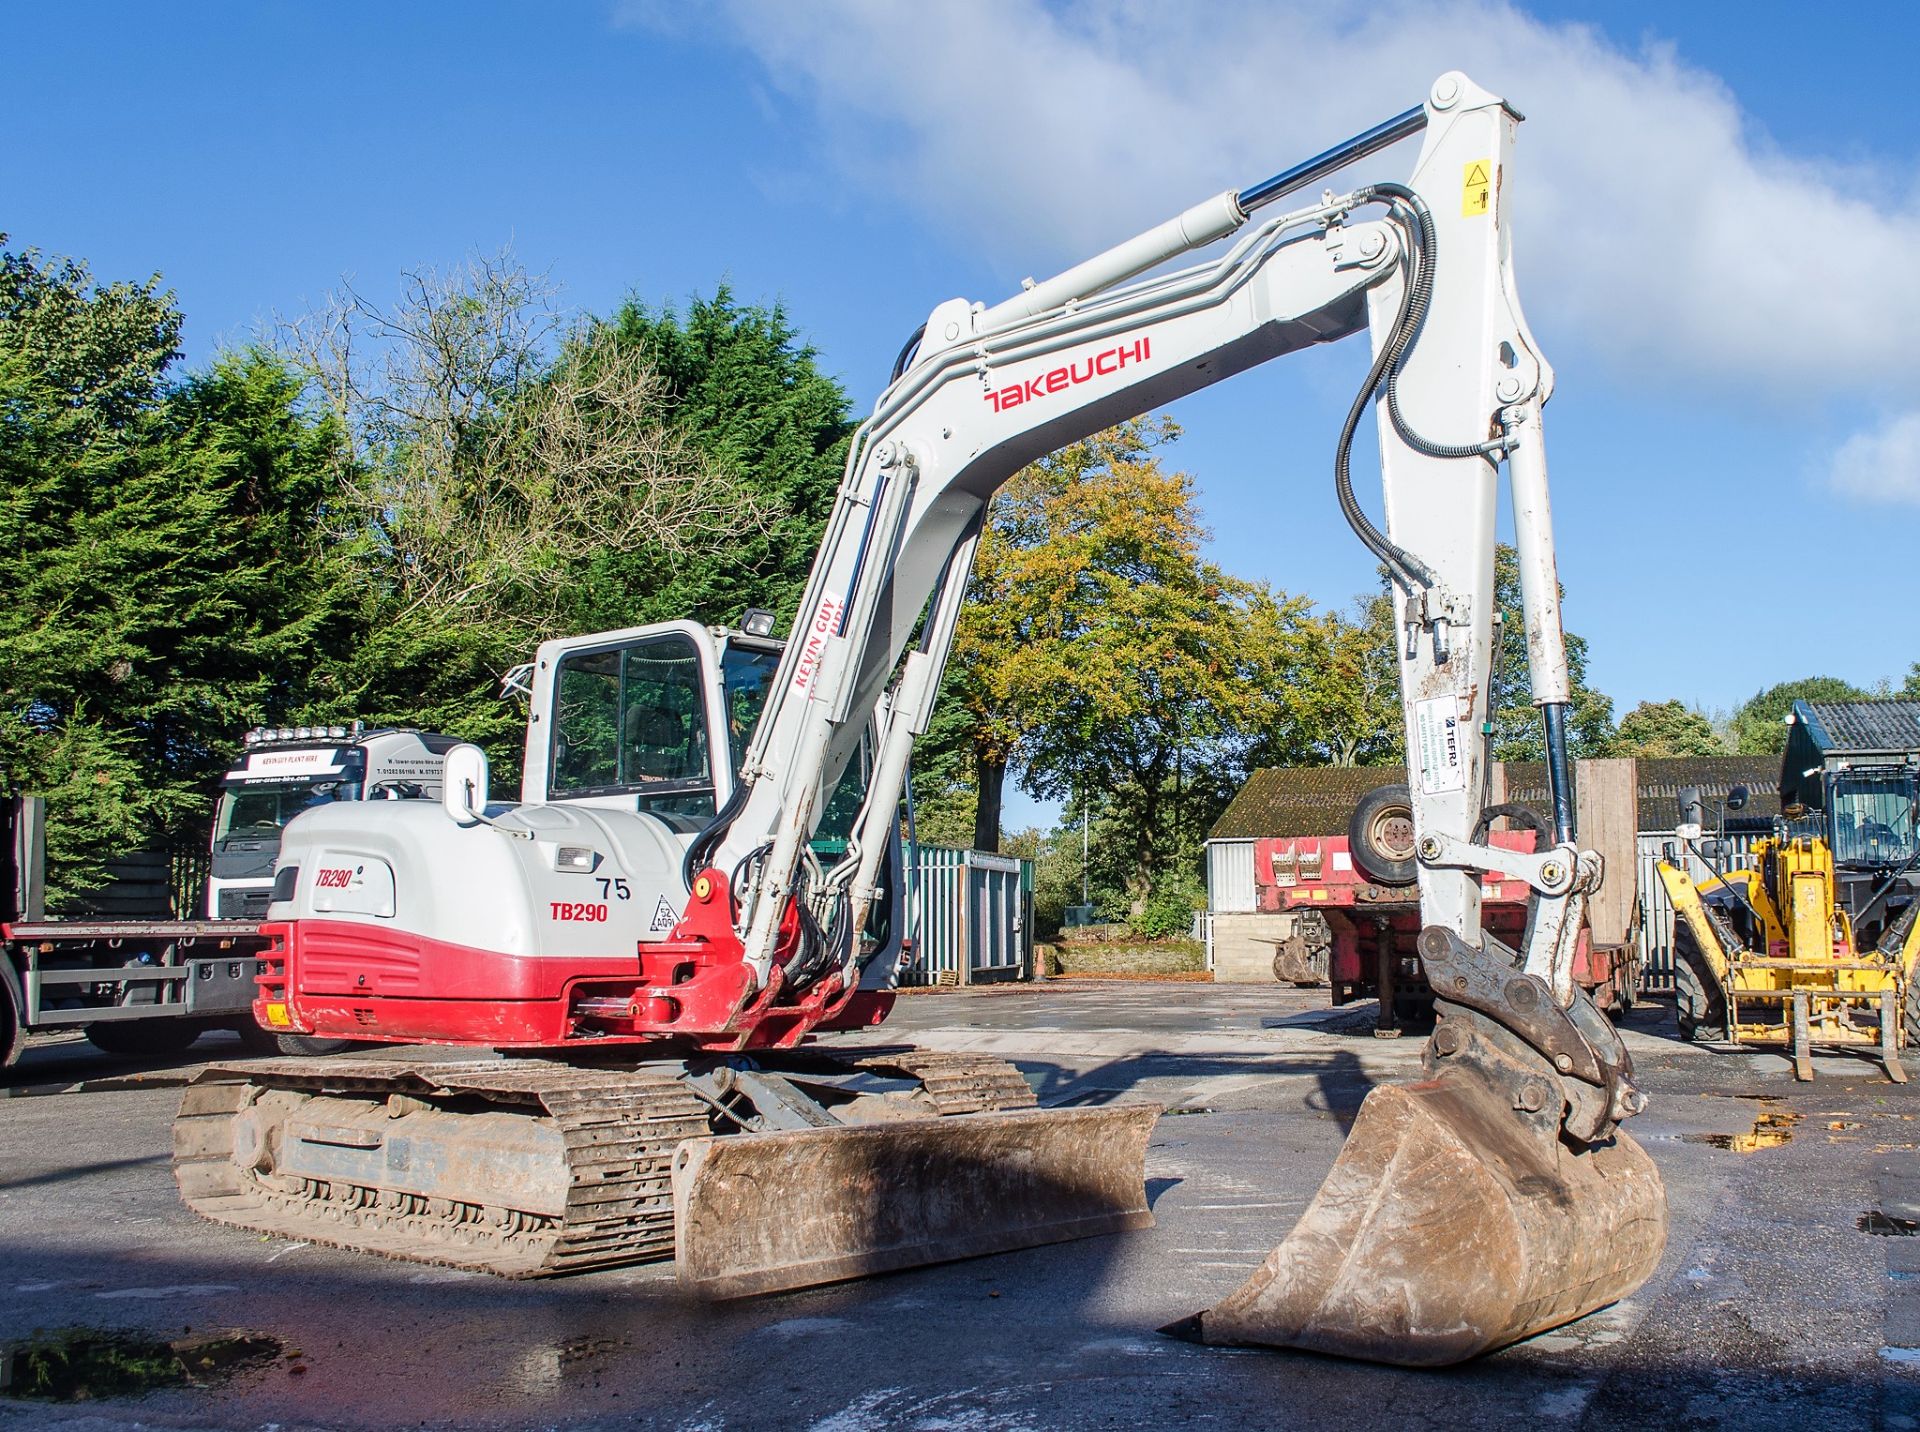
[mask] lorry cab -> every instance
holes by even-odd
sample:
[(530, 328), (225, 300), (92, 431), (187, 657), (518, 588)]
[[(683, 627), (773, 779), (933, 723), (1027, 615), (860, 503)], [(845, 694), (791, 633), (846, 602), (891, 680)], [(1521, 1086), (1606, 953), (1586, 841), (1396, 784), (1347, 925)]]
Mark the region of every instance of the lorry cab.
[(349, 726), (257, 728), (247, 734), (240, 764), (223, 777), (212, 833), (207, 915), (216, 919), (259, 919), (265, 917), (284, 826), (302, 812), (334, 802), (385, 799), (440, 799), (444, 753), (457, 743), (452, 737), (409, 729), (386, 728), (367, 731), (357, 723)]

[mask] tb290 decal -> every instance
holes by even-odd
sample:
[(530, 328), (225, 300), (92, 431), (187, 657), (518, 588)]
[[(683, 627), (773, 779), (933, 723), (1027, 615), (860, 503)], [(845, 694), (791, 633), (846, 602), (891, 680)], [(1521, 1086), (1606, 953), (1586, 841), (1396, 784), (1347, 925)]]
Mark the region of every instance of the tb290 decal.
[(550, 902), (550, 918), (556, 921), (571, 922), (605, 923), (609, 917), (608, 905), (585, 902)]

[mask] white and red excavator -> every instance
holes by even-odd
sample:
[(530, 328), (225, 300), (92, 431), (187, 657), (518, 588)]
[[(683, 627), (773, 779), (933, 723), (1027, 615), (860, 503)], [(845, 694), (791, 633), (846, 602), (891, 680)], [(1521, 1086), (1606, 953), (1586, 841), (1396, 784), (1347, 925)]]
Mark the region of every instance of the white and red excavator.
[[(497, 1050), (514, 1058), (285, 1061), (212, 1069), (187, 1091), (176, 1127), (176, 1176), (193, 1209), (249, 1229), (525, 1277), (673, 1255), (689, 1288), (727, 1297), (1150, 1224), (1141, 1182), (1153, 1105), (1042, 1110), (1010, 1065), (972, 1056), (815, 1041), (885, 1019), (899, 963), (897, 812), (912, 739), (926, 728), (989, 501), (1011, 474), (1051, 451), (1289, 352), (1368, 332), (1374, 358), (1335, 443), (1334, 483), (1345, 516), (1394, 589), (1422, 928), (1417, 942), (1439, 1013), (1419, 1081), (1374, 1088), (1313, 1204), (1245, 1286), (1178, 1329), (1207, 1342), (1293, 1346), (1413, 1365), (1451, 1363), (1577, 1317), (1638, 1288), (1661, 1256), (1667, 1217), (1657, 1171), (1621, 1125), (1643, 1106), (1622, 1041), (1570, 977), (1582, 909), (1603, 870), (1575, 841), (1565, 725), (1569, 697), (1540, 416), (1553, 379), (1521, 315), (1509, 256), (1515, 111), (1454, 72), (1418, 107), (1259, 185), (1221, 194), (1002, 303), (941, 302), (906, 349), (853, 447), (790, 641), (681, 623), (547, 642), (532, 667), (521, 802), (495, 805), (478, 748), (449, 753), (442, 803), (321, 807), (288, 825), (277, 870), (257, 1017), (287, 1034)], [(1552, 829), (1531, 853), (1487, 841), (1481, 819), (1498, 476), (1510, 483), (1532, 681), (1549, 755)], [(1413, 178), (1303, 196), (1350, 162), (1423, 133)], [(1520, 950), (1483, 932), (1480, 894), (1485, 876), (1525, 882), (1533, 903)], [(1348, 453), (1369, 405), (1376, 407), (1386, 515), (1376, 526), (1352, 491)], [(844, 847), (824, 857), (817, 838), (830, 804), (844, 820)], [(1169, 260), (1219, 244), (1217, 255), (1167, 272)]]

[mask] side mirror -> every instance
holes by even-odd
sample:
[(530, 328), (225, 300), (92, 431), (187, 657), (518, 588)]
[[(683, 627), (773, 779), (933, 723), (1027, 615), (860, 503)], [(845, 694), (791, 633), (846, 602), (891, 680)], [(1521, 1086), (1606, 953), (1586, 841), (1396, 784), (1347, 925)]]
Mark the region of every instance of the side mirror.
[(1705, 808), (1700, 789), (1695, 786), (1684, 786), (1677, 793), (1677, 801), (1680, 825), (1698, 827), (1705, 825)]
[(1748, 804), (1750, 797), (1750, 790), (1743, 784), (1736, 784), (1730, 790), (1726, 800), (1726, 810), (1737, 811), (1744, 808)]
[(481, 748), (470, 743), (453, 746), (446, 754), (443, 777), (442, 804), (447, 815), (457, 824), (465, 826), (483, 822), (489, 800), (490, 772), (487, 756)]

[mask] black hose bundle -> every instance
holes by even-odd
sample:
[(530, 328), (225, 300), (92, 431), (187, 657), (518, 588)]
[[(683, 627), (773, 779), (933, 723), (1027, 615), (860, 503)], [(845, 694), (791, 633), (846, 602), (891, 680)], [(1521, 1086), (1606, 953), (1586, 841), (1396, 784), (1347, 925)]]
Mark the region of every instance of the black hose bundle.
[(690, 844), (683, 859), (683, 881), (690, 887), (699, 871), (709, 863), (713, 853), (744, 806), (749, 790), (748, 782), (742, 779), (736, 781), (727, 800)]
[(1437, 251), (1437, 235), (1430, 210), (1414, 189), (1389, 181), (1355, 191), (1356, 204), (1383, 203), (1407, 237), (1409, 273), (1398, 314), (1345, 418), (1336, 449), (1335, 468), (1336, 493), (1343, 516), (1362, 543), (1384, 564), (1403, 591), (1432, 588), (1436, 580), (1432, 570), (1415, 555), (1394, 542), (1371, 522), (1354, 495), (1350, 469), (1351, 445), (1366, 408), (1384, 394), (1393, 429), (1407, 446), (1424, 455), (1444, 459), (1489, 458), (1496, 444), (1457, 445), (1434, 443), (1411, 429), (1401, 413), (1397, 395), (1398, 380), (1422, 330), (1431, 303)]

